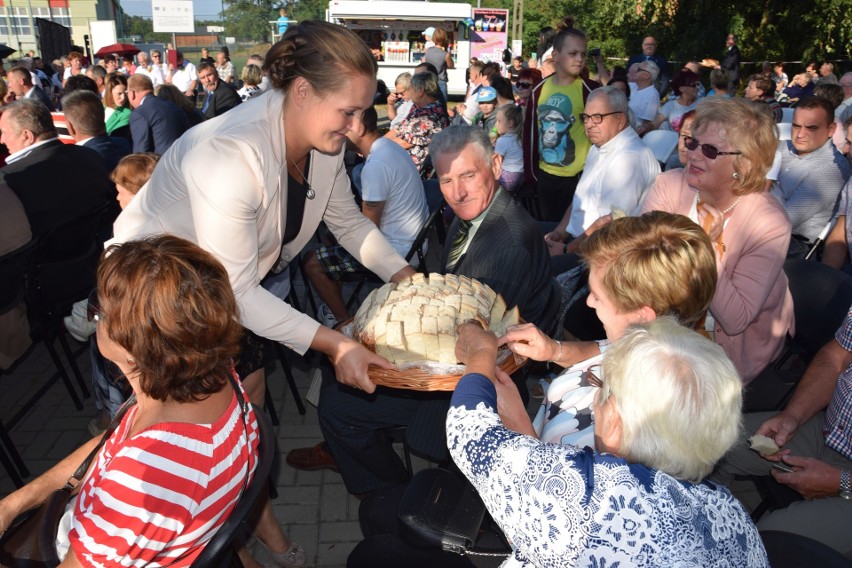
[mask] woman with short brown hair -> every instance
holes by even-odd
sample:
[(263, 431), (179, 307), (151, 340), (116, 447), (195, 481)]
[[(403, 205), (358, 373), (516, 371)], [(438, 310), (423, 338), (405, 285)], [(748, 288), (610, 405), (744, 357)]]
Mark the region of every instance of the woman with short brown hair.
[[(118, 565), (130, 557), (137, 565), (190, 566), (229, 516), (252, 477), (258, 460), (258, 427), (255, 415), (233, 373), (233, 361), (238, 352), (241, 329), (237, 319), (237, 305), (225, 270), (213, 256), (189, 241), (167, 235), (110, 247), (98, 268), (97, 340), (99, 351), (119, 368), (135, 393), (122, 417), (97, 454), (86, 476), (82, 479), (57, 536), (57, 552), (64, 565)], [(15, 516), (45, 500), (51, 491), (60, 488), (98, 441), (96, 437), (42, 476), (0, 501), (0, 530), (6, 529)]]

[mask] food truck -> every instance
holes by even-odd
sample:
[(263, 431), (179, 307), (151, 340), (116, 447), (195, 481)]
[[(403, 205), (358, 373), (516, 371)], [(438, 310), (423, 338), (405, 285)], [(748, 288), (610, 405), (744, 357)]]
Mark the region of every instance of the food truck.
[(452, 95), (464, 95), (466, 91), (466, 72), (471, 57), (499, 61), (508, 43), (508, 10), (474, 9), (470, 4), (430, 2), (419, 0), (330, 0), (326, 16), (327, 21), (345, 26), (363, 38), (375, 53), (380, 53), (378, 76), (392, 90), (396, 76), (403, 72), (410, 72), (423, 58), (426, 47), (423, 31), (430, 27), (445, 29), (448, 36), (448, 46), (455, 64), (455, 69), (448, 70), (448, 92)]

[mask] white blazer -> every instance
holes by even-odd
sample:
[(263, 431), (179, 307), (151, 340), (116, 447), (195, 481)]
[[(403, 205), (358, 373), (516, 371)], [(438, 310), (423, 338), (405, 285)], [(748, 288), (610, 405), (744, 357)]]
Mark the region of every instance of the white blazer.
[(313, 150), (308, 180), (317, 195), (306, 201), (302, 227), (296, 238), (281, 250), (286, 218), (287, 171), (283, 112), (284, 94), (274, 88), (248, 104), (241, 105), (216, 118), (198, 125), (179, 138), (160, 160), (151, 178), (117, 219), (114, 226), (115, 237), (108, 244), (124, 242), (149, 235), (169, 233), (191, 240), (216, 256), (226, 268), (240, 309), (241, 324), (259, 335), (276, 340), (302, 354), (307, 350), (320, 324), (265, 290), (259, 284), (280, 256), (288, 262), (298, 255), (323, 219), (340, 244), (363, 264), (386, 281), (407, 264), (385, 239), (375, 224), (361, 214), (354, 201), (343, 163), (343, 152), (331, 156)]

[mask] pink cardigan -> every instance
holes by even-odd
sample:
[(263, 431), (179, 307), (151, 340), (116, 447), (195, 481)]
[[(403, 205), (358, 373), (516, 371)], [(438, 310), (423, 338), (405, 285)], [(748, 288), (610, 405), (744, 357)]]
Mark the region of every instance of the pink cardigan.
[[(776, 199), (765, 192), (744, 195), (730, 216), (723, 233), (726, 250), (722, 260), (718, 264), (717, 288), (709, 309), (715, 320), (715, 340), (729, 356), (746, 384), (754, 378), (781, 352), (787, 333), (794, 334), (793, 302), (783, 268), (791, 235), (791, 224), (783, 207)], [(689, 215), (696, 197), (696, 191), (686, 184), (684, 169), (674, 169), (659, 175), (649, 192), (642, 207), (642, 213), (657, 210)]]

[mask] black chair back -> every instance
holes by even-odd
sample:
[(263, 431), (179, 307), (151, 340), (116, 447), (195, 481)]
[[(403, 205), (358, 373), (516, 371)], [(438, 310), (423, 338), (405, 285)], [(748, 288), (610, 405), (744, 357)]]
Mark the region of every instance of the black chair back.
[(274, 432), (268, 416), (260, 408), (255, 408), (259, 429), (258, 461), (254, 475), (239, 501), (227, 519), (201, 553), (192, 564), (190, 568), (224, 568), (236, 565), (241, 566), (238, 562), (233, 544), (239, 528), (247, 520), (257, 504), (267, 485), (276, 448)]
[(430, 228), (439, 224), (443, 230), (443, 221), (442, 216), (444, 207), (446, 203), (442, 195), (439, 194), (439, 199), (430, 204), (427, 193), (427, 203), (429, 203), (430, 214), (416, 237), (405, 258), (409, 263), (417, 254), (420, 269), (424, 274), (428, 274), (423, 246), (429, 234)]
[(107, 202), (51, 230), (41, 237), (37, 255), (37, 262), (45, 262), (63, 260), (79, 256), (89, 249), (90, 243), (95, 240), (103, 218), (111, 207), (113, 202)]
[(787, 276), (794, 305), (795, 321), (795, 328), (794, 344), (802, 351), (802, 355), (806, 362), (810, 362), (819, 350), (834, 337), (835, 333), (842, 323), (852, 303), (852, 277), (838, 270), (818, 262), (802, 260), (790, 260), (785, 263), (784, 270)]
[(25, 245), (0, 257), (0, 315), (7, 313), (24, 299), (26, 287), (26, 276), (35, 253), (38, 239), (34, 238)]

